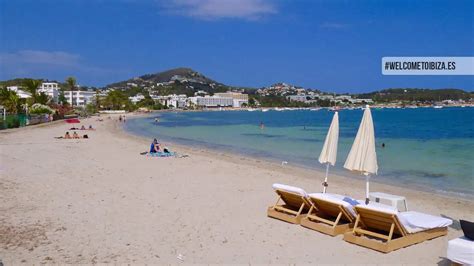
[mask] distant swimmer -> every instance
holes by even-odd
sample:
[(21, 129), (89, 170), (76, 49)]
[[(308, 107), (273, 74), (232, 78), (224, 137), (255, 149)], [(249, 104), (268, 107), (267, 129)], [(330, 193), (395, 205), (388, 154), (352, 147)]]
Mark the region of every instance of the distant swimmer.
[(385, 148), (385, 143), (382, 143), (382, 148)]
[(260, 126), (259, 124), (260, 129), (264, 129), (264, 127), (265, 127), (263, 122), (260, 122)]
[(154, 121), (156, 122), (154, 123), (156, 123), (160, 122), (159, 121), (158, 117), (157, 119), (156, 117)]

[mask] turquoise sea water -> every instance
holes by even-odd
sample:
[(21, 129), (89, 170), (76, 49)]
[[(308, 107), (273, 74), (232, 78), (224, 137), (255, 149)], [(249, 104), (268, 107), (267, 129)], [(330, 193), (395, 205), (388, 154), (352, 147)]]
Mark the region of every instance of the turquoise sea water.
[[(474, 156), (474, 108), (445, 108), (441, 109), (423, 108), (414, 109), (372, 109), (376, 135), (379, 172), (373, 179), (383, 182), (416, 187), (431, 190), (459, 193), (468, 196), (474, 195), (474, 178), (473, 174)], [(147, 117), (128, 120), (125, 129), (131, 133), (152, 138), (156, 137), (163, 142), (170, 141), (182, 144), (197, 146), (233, 152), (250, 156), (277, 160), (312, 168), (326, 169), (317, 162), (333, 113), (324, 109), (318, 111), (307, 110), (255, 112), (243, 111), (177, 112), (155, 114)], [(339, 112), (340, 126), (339, 148), (336, 166), (330, 170), (353, 178), (358, 176), (343, 169), (343, 165), (356, 134), (363, 111), (359, 110), (343, 110)], [(259, 126), (261, 121), (265, 126), (263, 130)], [(159, 116), (159, 124), (153, 121)], [(385, 142), (385, 148), (380, 147)]]

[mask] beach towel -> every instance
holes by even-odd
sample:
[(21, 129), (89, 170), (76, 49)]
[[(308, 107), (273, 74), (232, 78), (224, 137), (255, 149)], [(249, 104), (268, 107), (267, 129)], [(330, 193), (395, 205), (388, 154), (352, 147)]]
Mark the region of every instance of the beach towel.
[(452, 220), (446, 218), (413, 211), (403, 212), (399, 212), (396, 208), (391, 206), (378, 203), (371, 202), (367, 205), (363, 204), (358, 205), (365, 208), (392, 214), (395, 214), (402, 225), (408, 233), (414, 233), (430, 229), (446, 227), (452, 224)]
[(169, 153), (161, 152), (156, 152), (154, 153), (148, 153), (147, 156), (152, 157), (172, 157), (176, 156), (176, 153), (174, 152), (167, 152)]
[(447, 258), (453, 262), (464, 265), (474, 265), (474, 241), (470, 240), (465, 237), (461, 237), (449, 241), (447, 251)]
[(281, 190), (292, 193), (295, 193), (305, 197), (307, 197), (307, 193), (302, 189), (300, 188), (287, 185), (275, 183), (274, 185), (273, 183), (273, 188), (276, 190)]
[(314, 198), (328, 201), (336, 204), (341, 205), (354, 217), (358, 216), (357, 215), (355, 211), (354, 206), (360, 204), (359, 201), (356, 200), (350, 197), (337, 194), (329, 193), (313, 193), (309, 194), (309, 196)]

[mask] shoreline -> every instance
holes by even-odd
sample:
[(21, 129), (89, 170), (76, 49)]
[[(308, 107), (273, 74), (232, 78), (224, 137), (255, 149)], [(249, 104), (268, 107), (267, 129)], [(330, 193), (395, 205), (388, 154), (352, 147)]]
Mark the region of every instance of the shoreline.
[[(182, 143), (164, 138), (167, 144), (175, 148), (175, 150), (182, 150), (188, 152), (203, 152), (215, 158), (223, 156), (229, 160), (249, 162), (254, 167), (256, 162), (260, 163), (267, 164), (267, 169), (285, 169), (296, 172), (299, 170), (303, 171), (303, 175), (313, 181), (316, 185), (320, 186), (323, 181), (321, 178), (316, 180), (310, 176), (325, 176), (325, 170), (317, 167), (312, 167), (298, 162), (282, 165), (280, 159), (275, 157), (268, 157), (268, 158), (241, 153), (237, 151), (224, 151), (224, 146), (221, 148), (217, 146), (215, 148), (207, 146), (205, 144), (193, 143), (190, 147)], [(442, 193), (438, 196), (443, 196), (452, 199), (456, 199), (461, 198), (470, 201), (474, 203), (474, 195), (466, 192), (445, 190), (433, 187), (425, 186), (421, 184), (403, 184), (396, 181), (392, 181), (388, 178), (378, 178), (375, 176), (370, 178), (370, 183), (389, 186), (391, 189), (398, 188), (407, 189), (414, 192), (435, 193)], [(338, 169), (330, 168), (328, 185), (331, 185), (331, 180), (333, 177), (341, 179), (358, 180), (355, 182), (363, 182), (362, 191), (365, 187), (365, 178), (342, 169)], [(141, 140), (145, 143), (149, 144), (150, 140), (146, 136), (142, 136), (126, 130), (123, 125), (118, 129), (127, 136)], [(135, 119), (154, 115), (154, 113), (135, 115), (129, 119)], [(155, 137), (160, 138), (159, 134)], [(155, 113), (164, 113), (159, 111)]]
[[(0, 256), (5, 265), (23, 263), (65, 263), (78, 264), (101, 263), (151, 263), (155, 264), (196, 263), (328, 264), (365, 264), (375, 261), (381, 264), (395, 263), (408, 264), (413, 263), (450, 265), (446, 257), (447, 241), (462, 235), (458, 219), (474, 220), (473, 201), (406, 189), (373, 182), (372, 190), (402, 195), (407, 198), (409, 209), (450, 218), (455, 220), (447, 235), (387, 254), (383, 254), (345, 242), (341, 237), (333, 237), (267, 217), (266, 210), (277, 198), (272, 188), (272, 183), (283, 183), (303, 188), (309, 192), (321, 188), (322, 175), (314, 171), (291, 166), (282, 166), (274, 163), (197, 148), (173, 146), (176, 152), (190, 154), (185, 158), (160, 158), (143, 156), (139, 153), (149, 148), (149, 140), (126, 133), (114, 115), (110, 120), (104, 115), (104, 122), (95, 122), (96, 117), (84, 119), (83, 123), (92, 124), (97, 130), (89, 132), (89, 139), (59, 140), (52, 138), (63, 133), (68, 124), (59, 123), (29, 130), (17, 129), (14, 133), (0, 134), (0, 158), (1, 162), (0, 199), (3, 203), (0, 207)], [(329, 192), (350, 195), (356, 198), (364, 198), (364, 181), (331, 174)], [(136, 116), (126, 113), (128, 119)]]

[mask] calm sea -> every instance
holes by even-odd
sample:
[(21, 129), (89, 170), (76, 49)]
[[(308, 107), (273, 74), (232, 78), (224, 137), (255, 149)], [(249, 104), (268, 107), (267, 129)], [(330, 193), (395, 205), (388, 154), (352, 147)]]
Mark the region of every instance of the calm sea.
[[(379, 172), (375, 179), (382, 182), (416, 187), (436, 191), (456, 193), (468, 197), (474, 195), (473, 157), (474, 147), (474, 107), (433, 109), (429, 108), (403, 109), (372, 109), (376, 135)], [(286, 161), (290, 164), (313, 168), (326, 169), (317, 162), (333, 113), (324, 109), (317, 111), (308, 110), (255, 112), (243, 111), (178, 112), (154, 114), (148, 117), (128, 120), (125, 129), (134, 134), (151, 138), (157, 137), (161, 142), (170, 141), (186, 145), (199, 146), (233, 152), (249, 156), (281, 161)], [(331, 171), (357, 178), (359, 177), (343, 169), (343, 165), (356, 134), (363, 112), (363, 110), (343, 110), (339, 112), (340, 130), (339, 146), (336, 166)], [(264, 129), (259, 128), (260, 122), (265, 125)], [(159, 123), (155, 123), (155, 117), (159, 117)]]

